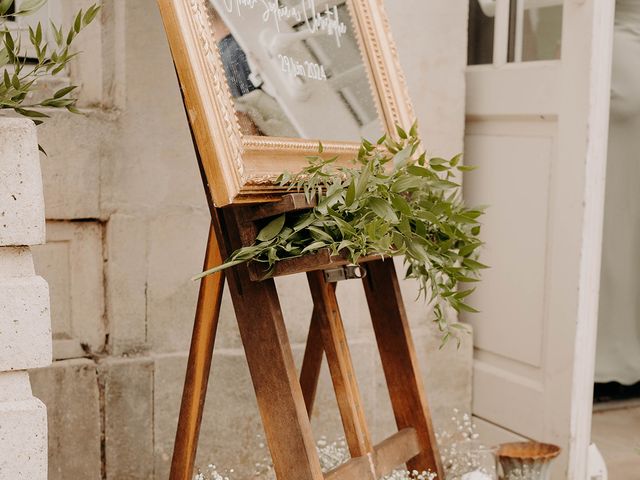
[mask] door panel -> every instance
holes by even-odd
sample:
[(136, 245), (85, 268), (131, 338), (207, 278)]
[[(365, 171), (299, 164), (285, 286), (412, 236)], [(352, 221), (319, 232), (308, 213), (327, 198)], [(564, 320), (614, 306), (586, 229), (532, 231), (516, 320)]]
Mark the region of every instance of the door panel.
[(487, 243), (482, 257), (492, 268), (483, 273), (483, 281), (478, 285), (476, 305), (482, 314), (468, 318), (475, 328), (481, 323), (475, 341), (476, 347), (534, 367), (541, 367), (543, 326), (538, 320), (544, 318), (545, 298), (547, 211), (549, 193), (550, 159), (552, 154), (554, 123), (549, 121), (549, 136), (526, 136), (532, 122), (518, 122), (522, 133), (509, 134), (493, 122), (481, 122), (467, 126), (466, 151), (469, 159), (482, 158), (484, 167), (473, 173), (465, 193), (470, 204), (484, 203), (490, 206), (483, 220), (483, 240)]
[(558, 110), (559, 102), (557, 86), (559, 82), (560, 67), (557, 61), (520, 64), (508, 64), (498, 70), (492, 66), (477, 66), (469, 67), (467, 73), (467, 88), (466, 109), (468, 118), (477, 116), (494, 119), (501, 116), (510, 117), (516, 116), (523, 117), (556, 116)]

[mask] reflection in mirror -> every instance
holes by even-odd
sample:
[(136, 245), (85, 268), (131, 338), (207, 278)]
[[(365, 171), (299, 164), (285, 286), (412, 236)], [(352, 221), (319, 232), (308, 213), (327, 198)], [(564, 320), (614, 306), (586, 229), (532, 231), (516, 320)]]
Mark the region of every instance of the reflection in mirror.
[(350, 11), (344, 0), (210, 0), (215, 35), (243, 135), (251, 135), (350, 141), (357, 141), (361, 138), (378, 138), (383, 131), (354, 29)]

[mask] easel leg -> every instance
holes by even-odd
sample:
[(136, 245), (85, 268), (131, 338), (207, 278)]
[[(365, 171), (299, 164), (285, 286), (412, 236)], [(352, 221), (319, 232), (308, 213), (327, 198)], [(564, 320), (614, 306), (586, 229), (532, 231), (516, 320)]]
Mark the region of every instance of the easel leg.
[[(246, 265), (238, 265), (228, 273), (228, 282), (250, 372), (268, 443), (270, 448), (277, 479), (322, 480), (323, 476), (305, 404), (283, 318), (274, 281), (270, 279), (260, 282), (251, 282)], [(237, 248), (241, 243), (234, 211), (225, 211), (226, 231), (231, 241), (230, 248)]]
[(438, 474), (438, 479), (444, 477), (422, 380), (419, 370), (414, 346), (402, 299), (393, 261), (390, 259), (385, 261), (374, 261), (367, 264), (368, 273), (363, 282), (388, 388), (397, 425), (399, 430), (409, 427), (416, 428), (421, 449), (421, 453), (408, 462), (409, 470), (416, 470), (420, 471), (428, 469)]
[(313, 314), (311, 319), (303, 361), (300, 374), (300, 381), (306, 408), (309, 418), (311, 418), (317, 390), (318, 383), (324, 352), (318, 316), (318, 310), (314, 306)]
[(341, 416), (346, 438), (352, 458), (358, 457), (369, 454), (373, 451), (371, 440), (366, 421), (361, 396), (357, 383), (348, 344), (335, 293), (335, 284), (325, 282), (323, 271), (314, 271), (307, 274), (317, 316), (320, 326), (323, 342)]
[[(194, 465), (206, 391), (208, 382), (224, 284), (224, 276), (221, 272), (204, 278), (201, 282), (184, 386), (170, 475), (170, 480), (191, 480), (193, 476)], [(222, 259), (212, 223), (208, 239), (204, 268), (209, 269), (221, 264)]]

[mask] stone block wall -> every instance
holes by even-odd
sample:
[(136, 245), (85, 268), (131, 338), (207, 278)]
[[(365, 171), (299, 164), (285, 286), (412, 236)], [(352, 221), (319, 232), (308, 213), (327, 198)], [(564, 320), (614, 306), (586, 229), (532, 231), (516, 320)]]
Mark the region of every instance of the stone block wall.
[[(42, 159), (47, 225), (47, 244), (33, 249), (37, 272), (48, 281), (51, 287), (54, 364), (31, 372), (34, 392), (48, 407), (50, 480), (165, 480), (168, 476), (198, 286), (188, 279), (201, 269), (210, 220), (175, 74), (155, 0), (105, 0), (100, 22), (80, 37), (84, 61), (72, 69), (72, 80), (82, 86), (84, 116), (53, 112), (50, 120), (39, 128), (39, 139), (50, 155)], [(419, 0), (386, 0), (424, 136), (433, 153), (453, 155), (461, 151), (464, 121), (464, 66), (466, 62), (466, 1), (426, 2)], [(236, 468), (236, 479), (245, 478), (266, 452), (254, 452), (261, 442), (262, 428), (229, 296), (225, 294), (197, 461), (204, 469), (209, 463)], [(469, 409), (471, 397), (471, 343), (439, 350), (439, 339), (430, 322), (430, 313), (421, 301), (415, 302), (415, 286), (409, 282), (402, 286), (436, 422), (442, 424), (454, 408)], [(339, 296), (368, 416), (377, 440), (393, 430), (393, 420), (362, 288), (356, 280), (340, 284)], [(301, 361), (312, 305), (304, 276), (278, 279), (285, 318), (297, 361)], [(323, 371), (313, 423), (317, 434), (335, 440), (342, 431), (328, 372)], [(90, 0), (64, 0), (66, 16)], [(448, 57), (442, 57), (442, 42), (448, 44)]]
[(0, 123), (0, 480), (47, 480), (47, 414), (45, 405), (33, 395), (27, 369), (49, 366), (52, 360), (52, 345), (48, 287), (46, 281), (35, 273), (30, 246), (44, 243), (45, 227), (43, 192), (35, 125), (30, 120), (1, 118)]

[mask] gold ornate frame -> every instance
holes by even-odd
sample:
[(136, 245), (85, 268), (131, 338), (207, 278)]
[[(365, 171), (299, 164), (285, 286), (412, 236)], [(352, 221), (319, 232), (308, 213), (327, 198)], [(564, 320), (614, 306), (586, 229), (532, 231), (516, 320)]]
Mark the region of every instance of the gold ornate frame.
[[(248, 136), (242, 135), (218, 50), (214, 40), (212, 21), (206, 0), (158, 0), (169, 42), (181, 85), (189, 118), (212, 199), (216, 207), (239, 203), (251, 203), (275, 200), (281, 195), (283, 189), (273, 182), (284, 171), (298, 172), (306, 163), (305, 156), (317, 154), (318, 141), (291, 138)], [(382, 0), (348, 0), (365, 65), (368, 71), (374, 98), (385, 130), (395, 135), (395, 125), (410, 126), (415, 119)], [(352, 158), (358, 151), (359, 143), (330, 141), (330, 139), (317, 139), (322, 141), (325, 154)]]

